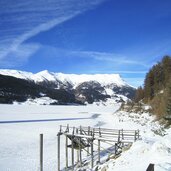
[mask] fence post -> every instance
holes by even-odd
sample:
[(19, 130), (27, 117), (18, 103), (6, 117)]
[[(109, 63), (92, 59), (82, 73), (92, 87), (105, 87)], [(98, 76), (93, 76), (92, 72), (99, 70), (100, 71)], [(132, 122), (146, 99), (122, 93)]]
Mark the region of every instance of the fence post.
[(40, 171), (43, 171), (43, 134), (40, 134)]
[[(98, 138), (98, 163), (100, 163), (100, 141)], [(101, 137), (101, 131), (99, 126), (99, 138)]]
[(94, 165), (94, 155), (93, 154), (94, 150), (93, 146), (94, 136), (94, 128), (92, 132), (91, 146), (91, 169), (93, 169)]
[(138, 128), (138, 141), (140, 139), (139, 130)]
[(68, 168), (68, 137), (66, 135), (66, 168)]
[(124, 137), (124, 132), (122, 128), (122, 149), (124, 146), (124, 141), (123, 143)]
[[(88, 126), (88, 137), (90, 134), (90, 126)], [(89, 147), (87, 147), (87, 157), (89, 154)]]
[(82, 134), (82, 128), (80, 124), (80, 134)]
[(135, 129), (134, 140), (135, 142), (137, 138), (137, 131)]
[(91, 139), (91, 167), (92, 169), (94, 164), (93, 161), (94, 163), (93, 159), (94, 161), (93, 156), (93, 139)]
[(82, 158), (81, 145), (81, 138), (79, 138), (79, 150), (80, 162), (80, 168), (82, 165)]
[(59, 132), (57, 135), (57, 148), (58, 156), (57, 154), (58, 164), (58, 171), (60, 171), (60, 137), (61, 133)]
[(71, 148), (72, 158), (72, 170), (74, 171), (74, 140), (73, 142), (74, 136), (74, 130), (73, 133), (71, 140), (71, 146), (72, 150)]
[(118, 142), (120, 142), (120, 131), (119, 129), (118, 136)]

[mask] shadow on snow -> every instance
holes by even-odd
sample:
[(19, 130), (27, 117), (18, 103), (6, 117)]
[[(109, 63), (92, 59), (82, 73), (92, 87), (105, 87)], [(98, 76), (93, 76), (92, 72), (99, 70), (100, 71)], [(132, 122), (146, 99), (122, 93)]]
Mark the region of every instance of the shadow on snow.
[(55, 122), (60, 121), (75, 120), (82, 120), (91, 119), (91, 117), (87, 117), (83, 118), (68, 118), (54, 119), (46, 119), (32, 120), (16, 120), (10, 121), (12, 120), (6, 121), (0, 121), (0, 124), (17, 123), (27, 123), (42, 122)]

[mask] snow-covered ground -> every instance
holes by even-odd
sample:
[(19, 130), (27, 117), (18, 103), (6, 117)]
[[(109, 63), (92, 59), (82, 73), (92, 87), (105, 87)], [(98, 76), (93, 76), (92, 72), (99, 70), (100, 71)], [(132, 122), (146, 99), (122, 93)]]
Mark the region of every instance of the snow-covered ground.
[[(116, 127), (113, 124), (113, 118), (112, 113), (118, 109), (119, 105), (113, 106), (96, 105), (80, 106), (51, 106), (23, 105), (0, 105), (0, 171), (33, 171), (38, 170), (39, 162), (39, 134), (42, 133), (44, 134), (44, 171), (55, 170), (57, 169), (57, 149), (56, 145), (57, 141), (57, 134), (59, 130), (59, 125), (65, 125), (69, 124), (72, 126), (81, 126), (79, 125), (88, 126), (103, 126), (112, 128)], [(64, 162), (60, 164), (64, 166)], [(65, 150), (62, 147), (61, 150)], [(65, 158), (62, 155), (61, 158)], [(60, 154), (64, 154), (64, 152)]]
[[(25, 105), (0, 105), (0, 171), (39, 171), (39, 134), (44, 133), (44, 171), (57, 170), (57, 137), (56, 135), (59, 129), (59, 125), (65, 125), (69, 124), (72, 126), (78, 126), (82, 125), (84, 126), (101, 127), (117, 129), (139, 129), (141, 134), (142, 140), (135, 142), (129, 150), (122, 153), (121, 157), (115, 160), (111, 160), (99, 166), (97, 170), (109, 171), (113, 170), (118, 171), (145, 171), (149, 163), (155, 163), (155, 171), (171, 170), (171, 129), (164, 132), (157, 122), (155, 122), (153, 117), (146, 114), (141, 114), (141, 115), (133, 113), (129, 114), (125, 112), (116, 112), (120, 105), (115, 104), (107, 105), (107, 106), (99, 104), (100, 105), (74, 106), (47, 106)], [(63, 159), (65, 158), (64, 148), (61, 148), (62, 152), (61, 161), (61, 165), (63, 168), (65, 164)], [(164, 136), (157, 135), (153, 132), (168, 134)], [(65, 144), (63, 139), (61, 144)]]
[(121, 157), (115, 160), (111, 160), (101, 165), (98, 170), (115, 171), (135, 171), (133, 170), (140, 171), (145, 171), (150, 163), (154, 164), (154, 170), (157, 171), (171, 171), (171, 127), (170, 129), (166, 129), (164, 130), (155, 119), (154, 117), (146, 113), (141, 114), (122, 112), (124, 111), (119, 111), (114, 114), (114, 121), (118, 122), (117, 121), (118, 118), (120, 120), (119, 124), (115, 123), (116, 127), (116, 128), (120, 128), (122, 124), (124, 129), (139, 129), (140, 131), (141, 136), (141, 140), (135, 142), (129, 150), (122, 153)]

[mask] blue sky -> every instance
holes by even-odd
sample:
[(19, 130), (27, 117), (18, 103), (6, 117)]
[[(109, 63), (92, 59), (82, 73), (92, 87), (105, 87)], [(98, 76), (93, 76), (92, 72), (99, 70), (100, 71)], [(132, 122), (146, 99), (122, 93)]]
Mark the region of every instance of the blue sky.
[(171, 0), (82, 0), (31, 0), (27, 1), (21, 0), (0, 0), (0, 68), (30, 71), (35, 73), (46, 69), (53, 72), (74, 73), (78, 74), (85, 73), (89, 74), (104, 73), (118, 73), (129, 83), (135, 86), (142, 85), (146, 73), (152, 65), (161, 59), (163, 55), (171, 54)]

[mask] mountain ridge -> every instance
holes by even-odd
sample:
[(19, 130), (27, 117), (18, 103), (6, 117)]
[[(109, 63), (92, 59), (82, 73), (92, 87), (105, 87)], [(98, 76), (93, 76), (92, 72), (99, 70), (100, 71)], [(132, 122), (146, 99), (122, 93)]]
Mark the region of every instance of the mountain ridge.
[[(87, 103), (102, 102), (106, 102), (110, 99), (117, 103), (122, 102), (133, 97), (135, 93), (135, 89), (128, 84), (121, 78), (119, 74), (96, 74), (92, 75), (84, 74), (71, 74), (55, 73), (45, 70), (34, 74), (30, 72), (21, 71), (15, 70), (4, 70), (0, 69), (0, 77), (3, 81), (4, 85), (2, 86), (0, 83), (0, 95), (4, 102), (6, 97), (11, 102), (10, 98), (12, 98), (12, 101), (18, 100), (13, 97), (18, 97), (18, 95), (22, 96), (22, 90), (23, 92), (23, 98), (19, 98), (20, 102), (25, 100), (32, 99), (41, 98), (43, 93), (43, 98), (47, 97), (56, 100), (57, 104), (74, 103), (83, 104)], [(17, 90), (18, 86), (21, 86), (21, 91)], [(35, 94), (34, 89), (38, 90)], [(61, 96), (62, 100), (59, 100)], [(8, 90), (5, 88), (8, 87)], [(16, 93), (19, 92), (19, 94)]]
[(35, 73), (17, 70), (4, 69), (0, 69), (0, 74), (5, 75), (12, 76), (18, 78), (32, 80), (36, 82), (49, 81), (54, 81), (58, 80), (62, 82), (69, 82), (75, 86), (75, 87), (84, 82), (92, 81), (96, 81), (100, 83), (100, 84), (104, 86), (110, 84), (115, 84), (118, 86), (129, 86), (135, 88), (124, 81), (122, 77), (118, 74), (65, 74), (60, 72), (58, 73), (54, 72), (50, 72), (47, 70), (45, 70)]

